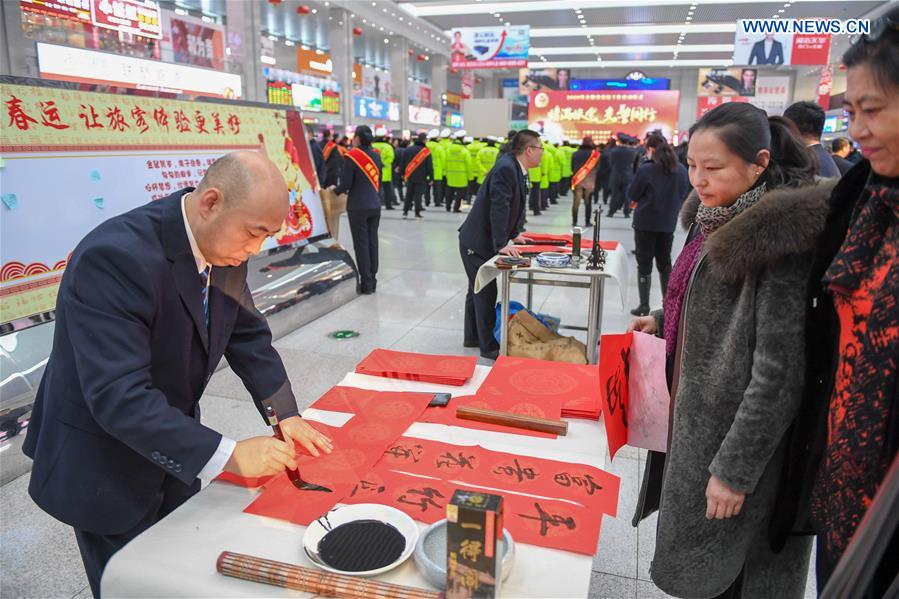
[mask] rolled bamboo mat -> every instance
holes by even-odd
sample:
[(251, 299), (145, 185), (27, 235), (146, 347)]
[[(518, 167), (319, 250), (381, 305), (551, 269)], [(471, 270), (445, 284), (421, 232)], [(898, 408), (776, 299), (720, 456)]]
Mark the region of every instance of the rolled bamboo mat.
[(374, 580), (347, 576), (247, 555), (224, 551), (218, 557), (216, 566), (218, 572), (224, 575), (260, 583), (308, 592), (329, 597), (392, 599), (443, 599), (445, 594), (426, 590), (379, 582)]

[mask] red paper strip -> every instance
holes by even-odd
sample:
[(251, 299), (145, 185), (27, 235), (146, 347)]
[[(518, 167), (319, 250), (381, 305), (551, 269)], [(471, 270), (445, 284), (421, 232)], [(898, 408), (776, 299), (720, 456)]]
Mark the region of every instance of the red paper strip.
[[(555, 234), (545, 233), (526, 232), (521, 235), (531, 243), (564, 242), (568, 248), (573, 245), (573, 239), (571, 234)], [(617, 249), (620, 244), (616, 241), (606, 241), (600, 240), (600, 247), (606, 250), (611, 251)], [(582, 249), (592, 249), (592, 239), (582, 237), (581, 242)]]
[(423, 354), (380, 349), (374, 349), (356, 368), (357, 373), (383, 377), (460, 386), (473, 376), (477, 361), (475, 357)]
[[(359, 412), (342, 427), (329, 432), (334, 448), (332, 452), (315, 458), (306, 454), (297, 457), (300, 474), (304, 480), (330, 488), (334, 492), (302, 491), (294, 488), (286, 476), (279, 476), (268, 483), (259, 497), (243, 511), (249, 513), (278, 518), (305, 525), (320, 516), (351, 492), (360, 479), (382, 458), (384, 452), (420, 415), (430, 401), (430, 394), (378, 392), (377, 401), (367, 410)], [(325, 426), (315, 423), (316, 428)]]
[(541, 496), (574, 501), (603, 513), (616, 516), (620, 483), (620, 479), (614, 475), (592, 466), (492, 451), (478, 446), (461, 446), (403, 436), (387, 449), (378, 467), (432, 478)]
[[(500, 398), (514, 397), (517, 403), (532, 403), (544, 409), (547, 414), (546, 418), (559, 418), (573, 412), (576, 416), (586, 415), (590, 417), (599, 411), (599, 391), (597, 381), (597, 367), (592, 365), (583, 365), (501, 356), (496, 362), (490, 373), (477, 392), (477, 396), (488, 403), (496, 401)], [(555, 401), (560, 405), (559, 412), (555, 412)]]
[(629, 404), (628, 395), (628, 380), (632, 333), (616, 335), (603, 335), (601, 339), (599, 361), (599, 384), (610, 457), (613, 458), (620, 447), (627, 443), (628, 433), (627, 413)]
[(420, 421), (495, 432), (499, 432), (546, 438), (557, 438), (556, 434), (528, 430), (512, 427), (479, 422), (459, 418), (455, 416), (457, 408), (463, 406), (507, 412), (517, 414), (557, 420), (561, 417), (561, 410), (557, 398), (542, 400), (539, 404), (519, 396), (496, 396), (487, 397), (479, 395), (463, 396), (452, 398), (446, 407), (430, 407), (426, 409)]
[[(504, 524), (517, 542), (530, 544), (591, 555), (595, 553), (599, 541), (602, 512), (582, 505), (559, 500), (525, 496), (500, 491), (504, 498)], [(418, 521), (430, 524), (446, 517), (446, 507), (456, 489), (496, 493), (496, 490), (444, 480), (414, 476), (391, 470), (380, 465), (366, 475), (351, 495), (344, 499), (343, 503), (377, 503), (396, 507)]]

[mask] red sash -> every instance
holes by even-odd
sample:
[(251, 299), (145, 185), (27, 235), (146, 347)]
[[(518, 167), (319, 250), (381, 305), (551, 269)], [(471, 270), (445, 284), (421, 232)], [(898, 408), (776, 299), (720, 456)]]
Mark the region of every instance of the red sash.
[(405, 168), (404, 179), (407, 180), (411, 176), (430, 154), (430, 151), (426, 147), (422, 147), (422, 149)]
[(596, 165), (599, 159), (599, 153), (595, 150), (593, 150), (586, 163), (576, 172), (571, 181), (571, 188), (573, 189), (583, 182)]
[(353, 148), (346, 153), (346, 157), (350, 158), (360, 169), (364, 173), (366, 177), (374, 187), (376, 191), (379, 191), (380, 183), (380, 171), (377, 166), (370, 157), (362, 150), (358, 148)]
[(334, 141), (329, 141), (325, 146), (323, 152), (324, 160), (328, 160), (331, 154), (338, 146)]

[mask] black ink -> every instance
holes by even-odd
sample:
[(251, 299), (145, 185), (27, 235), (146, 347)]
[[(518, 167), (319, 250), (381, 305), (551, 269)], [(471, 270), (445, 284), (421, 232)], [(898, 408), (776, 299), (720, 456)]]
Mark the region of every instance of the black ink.
[(565, 472), (554, 475), (554, 482), (564, 487), (583, 487), (588, 495), (593, 495), (597, 490), (602, 490), (602, 486), (595, 482), (591, 474), (585, 474), (582, 476), (570, 474)]
[(616, 410), (621, 409), (621, 418), (626, 428), (627, 426), (627, 407), (625, 404), (623, 394), (623, 386), (628, 384), (629, 368), (629, 349), (621, 349), (621, 356), (623, 366), (619, 366), (613, 375), (606, 380), (606, 394), (608, 399), (610, 415), (614, 417)]
[(499, 474), (514, 478), (520, 483), (526, 480), (533, 480), (538, 476), (534, 469), (530, 467), (522, 467), (517, 458), (513, 460), (514, 465), (497, 466), (494, 470), (494, 474)]
[(423, 445), (417, 444), (411, 447), (406, 447), (401, 445), (397, 445), (386, 450), (385, 453), (391, 455), (395, 458), (405, 460), (407, 461), (412, 460), (413, 463), (418, 463), (422, 457), (423, 449)]
[(360, 520), (339, 525), (319, 540), (317, 550), (322, 560), (327, 564), (339, 570), (350, 572), (361, 572), (384, 567), (396, 561), (405, 549), (406, 543), (404, 536), (392, 525), (374, 520)]
[(437, 468), (444, 467), (451, 468), (455, 467), (462, 468), (467, 468), (474, 471), (474, 460), (476, 459), (474, 455), (465, 456), (465, 454), (461, 451), (455, 456), (448, 451), (437, 458), (436, 464)]
[(540, 535), (545, 537), (550, 526), (555, 527), (565, 526), (570, 530), (574, 530), (577, 526), (574, 518), (570, 516), (566, 517), (558, 514), (552, 515), (544, 510), (537, 501), (533, 504), (537, 511), (537, 516), (522, 514), (517, 514), (525, 519), (536, 520), (540, 522)]
[(350, 495), (351, 497), (355, 496), (358, 492), (367, 491), (367, 494), (382, 494), (386, 489), (385, 485), (379, 486), (375, 483), (363, 480), (360, 480), (360, 483), (354, 486), (353, 490)]
[(420, 507), (422, 512), (426, 512), (430, 506), (441, 510), (444, 506), (435, 501), (435, 497), (441, 499), (445, 499), (445, 496), (439, 491), (429, 487), (419, 489), (411, 488), (406, 490), (406, 494), (401, 495), (397, 500), (397, 502)]

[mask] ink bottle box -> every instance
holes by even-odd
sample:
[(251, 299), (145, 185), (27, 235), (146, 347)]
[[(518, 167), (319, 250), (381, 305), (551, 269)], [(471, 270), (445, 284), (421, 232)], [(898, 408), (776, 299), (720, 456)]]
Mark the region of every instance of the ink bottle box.
[(447, 507), (447, 574), (446, 599), (492, 598), (499, 595), (501, 580), (501, 565), (504, 552), (503, 541), (503, 496), (457, 489)]

